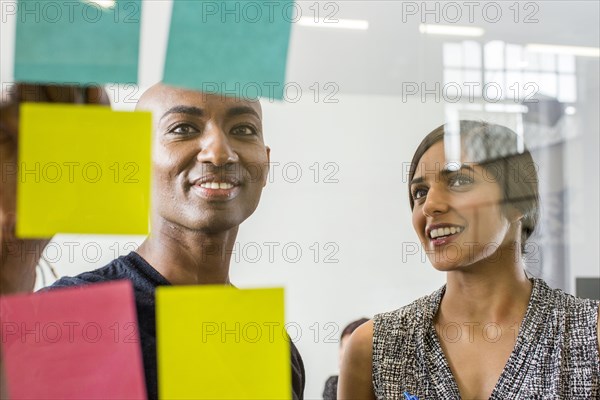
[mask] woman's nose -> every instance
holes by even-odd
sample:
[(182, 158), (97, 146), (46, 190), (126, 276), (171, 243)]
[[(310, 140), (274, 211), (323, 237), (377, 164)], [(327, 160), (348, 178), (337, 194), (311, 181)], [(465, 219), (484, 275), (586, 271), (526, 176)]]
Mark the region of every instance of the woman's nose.
[(422, 209), (424, 214), (428, 216), (432, 216), (443, 213), (447, 212), (449, 208), (447, 193), (442, 189), (433, 187), (428, 190), (424, 205)]

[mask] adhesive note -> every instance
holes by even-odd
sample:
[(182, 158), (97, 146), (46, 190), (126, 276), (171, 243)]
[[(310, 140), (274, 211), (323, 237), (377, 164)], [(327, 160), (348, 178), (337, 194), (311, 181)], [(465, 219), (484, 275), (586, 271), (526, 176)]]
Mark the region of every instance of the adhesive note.
[(20, 116), (19, 157), (17, 175), (17, 216), (16, 235), (21, 238), (50, 237), (57, 233), (106, 234), (147, 234), (149, 222), (151, 143), (151, 114), (146, 112), (116, 112), (105, 106), (29, 103), (21, 105)]
[(216, 1), (177, 1), (173, 3), (172, 18), (163, 78), (165, 83), (203, 91), (209, 93), (216, 93), (245, 98), (260, 98), (283, 99), (286, 63), (290, 36), (291, 24), (297, 11), (292, 0), (264, 1), (255, 1), (251, 2), (220, 0)]
[(145, 399), (146, 395), (132, 284), (126, 280), (71, 288), (59, 289), (33, 294), (0, 297), (2, 351), (9, 395), (13, 399)]
[(158, 287), (156, 304), (159, 397), (165, 399), (291, 399), (291, 381), (290, 343), (284, 328), (284, 305), (283, 289), (261, 289), (243, 290), (221, 286), (190, 286), (186, 287)]
[(17, 4), (17, 21), (14, 75), (16, 81), (42, 83), (65, 83), (100, 84), (113, 82), (118, 83), (137, 83), (141, 4), (141, 0), (87, 0), (69, 1), (19, 0)]

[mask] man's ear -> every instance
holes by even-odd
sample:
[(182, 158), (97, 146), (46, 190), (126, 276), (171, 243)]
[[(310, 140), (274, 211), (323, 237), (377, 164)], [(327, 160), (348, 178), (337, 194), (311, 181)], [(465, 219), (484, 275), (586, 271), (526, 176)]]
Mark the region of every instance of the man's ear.
[(267, 183), (270, 170), (270, 152), (271, 150), (269, 146), (265, 146), (266, 149), (267, 163), (266, 167), (267, 169), (265, 177), (265, 180), (263, 184), (263, 187), (265, 187)]

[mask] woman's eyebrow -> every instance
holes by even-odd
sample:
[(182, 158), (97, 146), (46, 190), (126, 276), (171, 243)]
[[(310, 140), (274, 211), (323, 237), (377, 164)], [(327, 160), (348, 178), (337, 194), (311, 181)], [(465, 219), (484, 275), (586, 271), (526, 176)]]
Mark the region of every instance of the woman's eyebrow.
[(419, 177), (412, 179), (410, 183), (411, 186), (416, 184), (420, 184), (420, 183), (424, 182), (425, 179), (422, 177)]
[[(453, 174), (460, 172), (464, 170), (468, 171), (469, 176), (473, 176), (477, 172), (473, 168), (466, 164), (462, 164), (459, 168), (451, 168), (447, 166), (440, 171), (440, 176), (444, 179)], [(410, 184), (411, 186), (417, 184), (423, 183), (425, 181), (425, 177), (421, 176), (411, 180)], [(432, 175), (434, 171), (429, 171), (424, 175)]]
[(466, 170), (470, 173), (470, 176), (474, 175), (476, 171), (473, 168), (466, 164), (461, 164), (459, 169), (446, 167), (439, 173), (444, 177), (448, 177), (447, 176), (461, 171)]

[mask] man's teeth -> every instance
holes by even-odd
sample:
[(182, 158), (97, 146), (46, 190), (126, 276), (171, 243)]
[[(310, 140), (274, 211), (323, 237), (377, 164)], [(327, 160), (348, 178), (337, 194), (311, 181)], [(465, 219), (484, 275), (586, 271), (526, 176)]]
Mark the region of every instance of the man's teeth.
[(229, 189), (233, 188), (233, 185), (229, 183), (223, 182), (205, 182), (200, 184), (200, 187), (208, 189)]
[(461, 227), (443, 227), (445, 228), (440, 228), (434, 229), (430, 231), (430, 237), (433, 239), (444, 236), (447, 236), (452, 234), (459, 233), (461, 232), (463, 228)]

